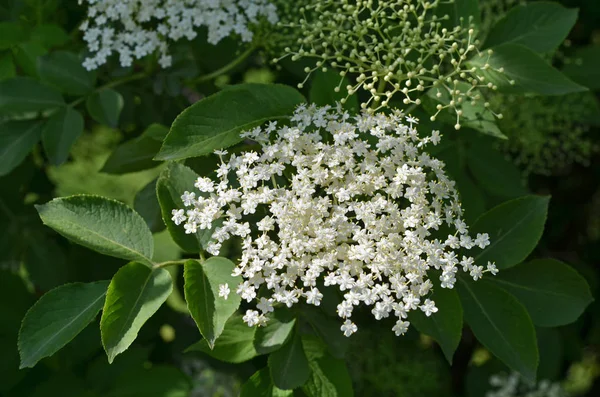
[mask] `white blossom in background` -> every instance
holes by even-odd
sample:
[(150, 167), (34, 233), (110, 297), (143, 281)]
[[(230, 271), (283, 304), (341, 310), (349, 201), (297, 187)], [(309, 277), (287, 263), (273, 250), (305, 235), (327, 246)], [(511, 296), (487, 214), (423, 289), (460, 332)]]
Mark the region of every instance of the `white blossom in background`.
[(542, 380), (535, 384), (528, 384), (522, 380), (518, 373), (514, 372), (509, 375), (503, 374), (499, 374), (493, 375), (490, 379), (490, 385), (497, 389), (491, 390), (486, 393), (485, 397), (566, 397), (567, 394), (558, 383), (554, 383), (548, 380)]
[(201, 176), (195, 184), (196, 192), (185, 192), (182, 198), (187, 208), (184, 216), (180, 208), (173, 210), (173, 221), (184, 226), (187, 233), (210, 228), (217, 219), (223, 219), (222, 225), (216, 228), (207, 250), (217, 256), (223, 242), (236, 235), (242, 239), (242, 256), (233, 273), (245, 281), (230, 288), (248, 302), (258, 302), (255, 310), (248, 310), (243, 320), (249, 325), (264, 325), (274, 304), (291, 307), (301, 301), (318, 306), (323, 298), (319, 285), (333, 286), (341, 290), (344, 300), (337, 306), (337, 314), (344, 320), (341, 330), (348, 337), (358, 329), (351, 319), (353, 311), (360, 304), (370, 306), (373, 316), (378, 320), (392, 316), (397, 320), (393, 330), (398, 336), (408, 330), (407, 314), (412, 310), (422, 310), (428, 317), (439, 311), (430, 295), (433, 285), (426, 272), (433, 269), (440, 271), (441, 288), (453, 288), (458, 271), (477, 279), (485, 272), (496, 272), (495, 266), (489, 262), (486, 269), (476, 264), (472, 257), (458, 255), (459, 249), (484, 248), (489, 244), (488, 234), (468, 235), (454, 182), (443, 172), (444, 164), (423, 151), (428, 144), (438, 144), (440, 136), (436, 130), (426, 137), (420, 137), (416, 129), (418, 120), (396, 111), (390, 115), (365, 113), (354, 117), (338, 108), (300, 105), (296, 110), (289, 126), (278, 126), (276, 121), (241, 134), (261, 144), (262, 150), (229, 155), (218, 150), (222, 162), (217, 171), (218, 182)]
[(242, 41), (249, 42), (254, 37), (250, 27), (262, 17), (272, 24), (278, 21), (276, 7), (267, 0), (78, 0), (79, 4), (88, 3), (87, 18), (81, 26), (88, 49), (92, 55), (83, 62), (86, 69), (92, 70), (107, 62), (107, 58), (115, 53), (119, 55), (120, 64), (125, 67), (130, 66), (134, 59), (139, 59), (158, 51), (160, 55), (159, 62), (162, 67), (169, 67), (172, 61), (168, 51), (169, 43), (184, 38), (190, 41), (196, 37), (198, 28), (205, 26), (208, 30), (208, 43), (215, 44), (231, 34), (238, 34)]

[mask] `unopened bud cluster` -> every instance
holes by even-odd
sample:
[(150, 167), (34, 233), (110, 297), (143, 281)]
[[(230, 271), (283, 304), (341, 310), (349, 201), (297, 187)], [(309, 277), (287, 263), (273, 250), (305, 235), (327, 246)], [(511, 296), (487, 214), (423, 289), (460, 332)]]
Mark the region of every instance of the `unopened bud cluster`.
[(276, 7), (267, 0), (85, 0), (78, 0), (80, 4), (84, 2), (88, 4), (87, 18), (81, 26), (88, 49), (91, 54), (84, 62), (84, 66), (89, 70), (95, 69), (106, 62), (111, 55), (118, 53), (121, 66), (130, 67), (134, 59), (139, 59), (159, 51), (159, 62), (162, 67), (170, 67), (172, 60), (168, 50), (169, 43), (182, 39), (193, 40), (197, 35), (197, 30), (204, 26), (208, 32), (208, 42), (215, 45), (222, 39), (232, 34), (238, 35), (242, 41), (250, 42), (253, 36), (251, 25), (255, 24), (259, 18), (264, 18), (272, 24), (278, 21)]
[(242, 240), (242, 255), (233, 273), (244, 280), (239, 286), (221, 285), (220, 294), (225, 299), (232, 289), (245, 300), (256, 303), (256, 310), (247, 310), (243, 320), (250, 326), (264, 325), (276, 305), (291, 307), (300, 302), (319, 306), (324, 296), (321, 285), (338, 288), (344, 299), (337, 307), (337, 313), (344, 321), (341, 329), (347, 337), (358, 329), (350, 319), (357, 305), (369, 306), (375, 319), (397, 317), (393, 330), (397, 335), (404, 334), (410, 325), (406, 317), (411, 310), (420, 310), (428, 316), (439, 311), (430, 297), (433, 285), (427, 273), (434, 270), (442, 288), (453, 288), (459, 271), (477, 280), (486, 272), (497, 273), (495, 265), (489, 262), (486, 269), (467, 256), (458, 257), (458, 251), (486, 247), (489, 243), (488, 234), (469, 235), (454, 182), (444, 173), (444, 164), (423, 151), (426, 146), (440, 142), (439, 132), (434, 131), (428, 136), (420, 137), (416, 129), (418, 121), (395, 110), (391, 115), (367, 113), (353, 117), (338, 108), (301, 105), (294, 113), (290, 126), (278, 126), (276, 121), (242, 135), (261, 144), (261, 150), (228, 155), (220, 150), (221, 164), (216, 172), (218, 181), (203, 177), (197, 179), (195, 191), (183, 193), (182, 200), (186, 208), (173, 210), (172, 220), (190, 233), (215, 227), (207, 252), (217, 256), (223, 243), (235, 236)]
[[(281, 20), (279, 26), (296, 29), (297, 43), (285, 49), (285, 53), (293, 59), (312, 58), (316, 60), (314, 67), (306, 67), (307, 77), (316, 70), (331, 67), (340, 72), (340, 85), (337, 90), (345, 89), (349, 96), (361, 91), (367, 91), (367, 99), (363, 101), (362, 107), (376, 110), (390, 105), (394, 98), (405, 105), (421, 103), (420, 95), (432, 87), (441, 96), (450, 96), (451, 102), (442, 107), (454, 111), (460, 121), (460, 104), (464, 101), (483, 101), (477, 88), (484, 87), (492, 89), (497, 88), (485, 79), (480, 70), (492, 69), (488, 62), (491, 51), (478, 52), (479, 43), (471, 19), (452, 22), (448, 15), (439, 15), (438, 6), (453, 1), (429, 0), (396, 0), (390, 1), (356, 0), (317, 0), (299, 8), (300, 15), (289, 21)], [(353, 83), (341, 88), (344, 75), (352, 79)], [(471, 58), (484, 59), (476, 65), (467, 63)], [(467, 89), (461, 88), (461, 83), (467, 83)]]

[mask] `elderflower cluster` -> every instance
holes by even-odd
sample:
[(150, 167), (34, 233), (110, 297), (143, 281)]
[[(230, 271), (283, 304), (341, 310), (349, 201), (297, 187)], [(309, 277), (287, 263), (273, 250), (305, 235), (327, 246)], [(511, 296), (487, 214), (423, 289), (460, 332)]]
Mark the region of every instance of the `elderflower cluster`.
[(551, 382), (547, 380), (542, 380), (535, 384), (531, 385), (523, 382), (519, 374), (514, 372), (509, 375), (500, 374), (493, 375), (490, 379), (490, 385), (498, 389), (489, 391), (486, 393), (486, 397), (566, 397), (567, 395), (560, 385), (561, 384)]
[(159, 62), (162, 67), (170, 67), (172, 60), (168, 52), (169, 42), (184, 38), (191, 40), (196, 37), (198, 28), (205, 27), (208, 32), (208, 43), (215, 44), (233, 33), (239, 35), (242, 41), (249, 42), (254, 37), (249, 25), (255, 24), (261, 16), (273, 25), (278, 21), (276, 7), (267, 0), (89, 0), (78, 0), (80, 4), (84, 2), (88, 4), (87, 18), (81, 26), (88, 49), (92, 55), (84, 60), (84, 67), (90, 71), (107, 62), (107, 58), (113, 54), (118, 52), (120, 64), (124, 67), (130, 66), (134, 59), (139, 59), (157, 51), (160, 55)]
[(231, 288), (247, 302), (256, 302), (256, 310), (248, 310), (243, 318), (249, 326), (264, 325), (274, 305), (292, 306), (302, 301), (319, 307), (324, 295), (320, 285), (336, 287), (344, 296), (336, 312), (345, 321), (340, 328), (347, 337), (358, 329), (351, 319), (354, 308), (361, 304), (371, 306), (373, 316), (378, 320), (394, 315), (398, 319), (392, 330), (399, 336), (408, 330), (407, 313), (413, 310), (422, 310), (428, 317), (439, 310), (429, 297), (433, 285), (427, 272), (436, 269), (442, 288), (453, 288), (459, 270), (478, 280), (484, 272), (497, 273), (495, 265), (489, 262), (486, 269), (477, 265), (471, 256), (458, 256), (459, 249), (484, 248), (490, 243), (487, 233), (472, 238), (464, 221), (457, 191), (443, 170), (444, 164), (423, 151), (428, 144), (436, 145), (440, 140), (439, 132), (433, 131), (430, 136), (420, 137), (416, 131), (417, 120), (395, 110), (391, 115), (364, 113), (353, 118), (338, 104), (337, 108), (300, 105), (296, 110), (289, 126), (279, 126), (274, 122), (241, 134), (261, 144), (261, 150), (228, 155), (220, 150), (221, 164), (216, 171), (218, 182), (202, 176), (195, 182), (196, 192), (184, 192), (182, 200), (187, 209), (174, 209), (172, 215), (174, 223), (183, 225), (188, 234), (215, 227), (207, 252), (219, 255), (221, 244), (235, 236), (242, 239), (242, 254), (233, 274), (244, 279), (238, 286), (221, 285), (220, 296), (226, 298)]
[(501, 141), (498, 146), (523, 170), (525, 175), (531, 174), (548, 175), (556, 173), (573, 164), (589, 165), (590, 157), (600, 149), (589, 134), (592, 125), (600, 123), (597, 99), (591, 93), (577, 93), (561, 96), (543, 97), (539, 96), (531, 97), (498, 95), (491, 99), (495, 106), (502, 106), (510, 116), (499, 121), (499, 126), (509, 139)]
[[(488, 62), (492, 51), (478, 52), (479, 41), (470, 20), (450, 21), (449, 15), (439, 15), (439, 7), (455, 0), (396, 0), (383, 2), (370, 0), (317, 0), (300, 7), (294, 20), (281, 20), (278, 25), (288, 29), (296, 29), (296, 43), (284, 49), (285, 55), (292, 59), (311, 58), (316, 60), (313, 67), (306, 67), (307, 79), (315, 70), (331, 67), (340, 71), (340, 82), (335, 91), (340, 91), (345, 76), (354, 78), (354, 83), (345, 86), (348, 96), (366, 90), (367, 98), (362, 104), (363, 109), (370, 108), (375, 110), (389, 106), (393, 98), (398, 98), (405, 104), (420, 104), (423, 92), (433, 87), (438, 97), (449, 96), (450, 100), (446, 107), (454, 112), (459, 120), (461, 115), (460, 104), (464, 101), (484, 101), (477, 88), (497, 89), (495, 85), (485, 79), (481, 70), (496, 70)], [(478, 59), (477, 66), (467, 62), (473, 58)]]

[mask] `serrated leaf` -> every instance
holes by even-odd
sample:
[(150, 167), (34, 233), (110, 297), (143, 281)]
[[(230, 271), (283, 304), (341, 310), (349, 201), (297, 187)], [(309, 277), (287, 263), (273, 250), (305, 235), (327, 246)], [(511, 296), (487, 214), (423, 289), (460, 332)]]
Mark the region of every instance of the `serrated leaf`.
[[(496, 85), (500, 91), (519, 94), (528, 93), (534, 93), (544, 95), (562, 95), (575, 92), (587, 91), (587, 88), (572, 81), (558, 70), (549, 65), (541, 56), (521, 44), (507, 43), (492, 47), (493, 53), (489, 58), (485, 51), (468, 62), (472, 65), (482, 68), (486, 63), (490, 65), (489, 69), (477, 72), (485, 77), (487, 81)], [(504, 73), (496, 72), (502, 68)], [(512, 79), (514, 84), (509, 83)]]
[(269, 316), (269, 320), (266, 326), (258, 328), (255, 335), (254, 344), (256, 349), (259, 354), (265, 354), (273, 352), (283, 346), (287, 341), (292, 333), (296, 321), (289, 312), (282, 309), (277, 310)]
[(125, 351), (137, 337), (139, 331), (144, 324), (160, 307), (166, 300), (172, 291), (173, 285), (172, 279), (168, 271), (162, 268), (152, 269), (138, 262), (131, 262), (119, 269), (109, 284), (100, 325), (103, 345), (108, 357), (108, 361), (112, 362), (117, 355)]
[(101, 171), (102, 172), (113, 174), (122, 174), (140, 171), (152, 168), (157, 166), (161, 163), (152, 159), (160, 149), (162, 142), (168, 131), (167, 127), (157, 124), (152, 124), (138, 137), (128, 141), (120, 145), (114, 150), (106, 161)]
[(28, 120), (26, 121), (8, 121), (0, 123), (0, 176), (8, 174), (22, 162), (31, 151), (41, 137), (43, 128), (43, 123), (38, 121)]
[(294, 393), (290, 390), (281, 390), (274, 385), (271, 380), (268, 368), (264, 368), (255, 373), (242, 385), (239, 397), (291, 397)]
[(555, 2), (540, 1), (540, 2), (521, 4), (510, 9), (503, 18), (497, 21), (487, 36), (483, 48), (488, 48), (505, 43), (513, 43), (523, 45), (538, 53), (544, 53), (554, 51), (567, 37), (578, 17), (578, 10), (566, 8)]
[(235, 292), (230, 293), (227, 299), (219, 296), (219, 286), (226, 283), (233, 291), (243, 281), (240, 276), (232, 277), (232, 272), (236, 265), (228, 259), (220, 257), (212, 257), (201, 263), (195, 260), (188, 260), (184, 266), (184, 285), (185, 297), (189, 311), (197, 325), (202, 335), (208, 343), (209, 347), (213, 348), (215, 342), (222, 332), (228, 319), (232, 316), (240, 305), (241, 299)]
[(527, 309), (534, 323), (539, 326), (546, 327), (555, 327), (565, 325), (573, 322), (582, 314), (585, 309), (593, 300), (589, 287), (585, 279), (575, 270), (562, 262), (552, 259), (538, 259), (530, 262), (521, 264), (509, 270), (503, 271), (490, 280), (516, 297)]
[(269, 120), (278, 120), (287, 119), (291, 117), (296, 106), (305, 101), (303, 96), (297, 91), (291, 87), (277, 84), (237, 84), (199, 101), (182, 112), (173, 123), (171, 128), (156, 159), (161, 160), (176, 160), (209, 154), (218, 149), (223, 149), (241, 142), (240, 132), (248, 130)]
[(464, 311), (465, 320), (479, 341), (491, 352), (511, 368), (519, 373), (529, 381), (535, 381), (538, 362), (538, 353), (536, 336), (533, 324), (525, 308), (510, 294), (484, 279), (476, 281), (458, 279), (457, 289)]
[(177, 209), (186, 209), (180, 196), (187, 191), (195, 191), (194, 184), (199, 176), (188, 167), (178, 163), (171, 163), (161, 174), (157, 182), (157, 196), (160, 204), (163, 220), (173, 239), (184, 251), (192, 253), (200, 252), (206, 243), (207, 244), (219, 221), (215, 221), (212, 229), (208, 230), (203, 230), (199, 229), (195, 234), (186, 234), (183, 225), (176, 225), (172, 220), (172, 210)]
[(70, 149), (77, 139), (83, 133), (84, 125), (83, 115), (69, 106), (61, 109), (49, 118), (42, 133), (42, 141), (45, 152), (53, 165), (59, 165), (65, 162), (68, 158)]
[(86, 107), (90, 116), (96, 121), (101, 124), (116, 128), (118, 124), (120, 114), (124, 104), (123, 97), (117, 91), (110, 89), (103, 89), (103, 90), (95, 92), (86, 99)]
[(90, 283), (76, 283), (63, 285), (44, 294), (29, 310), (23, 320), (19, 334), (19, 348), (21, 359), (20, 368), (32, 367), (41, 359), (52, 355), (62, 348), (83, 330), (96, 316), (104, 304), (104, 300), (109, 282), (105, 281)]
[(52, 228), (65, 237), (76, 243), (106, 255), (114, 256), (120, 258), (139, 261), (147, 265), (152, 266), (153, 240), (151, 233), (142, 217), (124, 204), (117, 201), (97, 196), (81, 195), (55, 199), (43, 205), (35, 205), (44, 224)]
[(93, 88), (94, 83), (93, 74), (83, 68), (81, 61), (74, 53), (63, 51), (57, 51), (37, 58), (37, 71), (39, 76), (42, 81), (61, 90), (63, 92), (74, 95), (84, 95), (90, 92)]
[(488, 261), (494, 262), (499, 269), (505, 269), (516, 265), (526, 259), (536, 246), (543, 233), (549, 201), (549, 196), (524, 196), (501, 204), (482, 215), (475, 223), (470, 231), (473, 235), (477, 233), (489, 233), (490, 244), (475, 257), (475, 262), (481, 265), (486, 265)]
[(0, 114), (10, 114), (30, 112), (38, 112), (56, 108), (64, 105), (64, 99), (58, 91), (33, 79), (25, 77), (17, 77), (0, 82)]
[(226, 323), (223, 331), (220, 336), (216, 341), (212, 350), (209, 346), (206, 340), (202, 340), (189, 347), (185, 352), (199, 351), (219, 360), (231, 363), (241, 363), (250, 360), (258, 355), (253, 342), (256, 330), (256, 327), (249, 327), (242, 319), (242, 315), (232, 315)]
[(309, 396), (320, 397), (350, 397), (354, 396), (352, 381), (345, 361), (341, 359), (337, 359), (328, 354), (324, 354), (323, 356), (309, 361), (310, 375), (306, 383), (302, 386), (302, 390)]
[(447, 361), (452, 365), (453, 356), (460, 342), (462, 336), (463, 318), (463, 310), (458, 295), (455, 290), (451, 289), (441, 288), (437, 279), (432, 278), (434, 281), (434, 288), (433, 292), (429, 298), (434, 301), (439, 311), (428, 316), (419, 310), (412, 311), (409, 316), (411, 324), (415, 326), (418, 331), (431, 337), (439, 344)]
[(296, 332), (285, 345), (278, 350), (274, 352), (269, 356), (268, 363), (271, 377), (275, 386), (283, 390), (290, 390), (300, 387), (305, 384), (309, 377), (310, 373), (309, 363), (303, 348), (300, 335)]

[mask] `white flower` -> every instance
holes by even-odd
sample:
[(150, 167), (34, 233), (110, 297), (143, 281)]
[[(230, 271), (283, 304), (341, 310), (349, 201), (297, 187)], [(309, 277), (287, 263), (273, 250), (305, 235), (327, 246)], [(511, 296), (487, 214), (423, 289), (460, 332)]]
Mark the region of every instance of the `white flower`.
[[(337, 305), (337, 315), (345, 321), (342, 331), (347, 335), (356, 331), (356, 326), (350, 319), (356, 306), (367, 304), (376, 320), (394, 316), (398, 319), (393, 331), (400, 336), (407, 331), (409, 324), (405, 319), (411, 310), (421, 310), (430, 317), (439, 310), (429, 298), (433, 284), (428, 278), (429, 270), (439, 270), (442, 288), (453, 288), (458, 271), (468, 273), (475, 279), (481, 278), (484, 269), (466, 254), (460, 261), (456, 252), (470, 250), (474, 245), (462, 216), (458, 193), (443, 169), (444, 164), (423, 151), (431, 139), (416, 132), (416, 118), (407, 125), (403, 114), (397, 111), (390, 115), (365, 113), (352, 119), (340, 109), (302, 105), (298, 107), (289, 126), (256, 127), (245, 135), (261, 143), (261, 151), (222, 156), (221, 173), (214, 182), (202, 178), (195, 183), (200, 190), (213, 189), (209, 196), (202, 195), (189, 201), (185, 230), (211, 229), (219, 218), (207, 250), (216, 254), (224, 242), (236, 236), (242, 241), (241, 256), (233, 274), (244, 279), (234, 290), (242, 299), (255, 304), (263, 317), (256, 319), (249, 311), (247, 324), (263, 324), (276, 303), (291, 307), (301, 301), (318, 307), (324, 298), (320, 283), (343, 292), (343, 300)], [(489, 244), (488, 234), (479, 234), (475, 242), (481, 247)], [(441, 240), (439, 231), (442, 226), (453, 233)]]
[(251, 327), (252, 326), (258, 325), (260, 322), (260, 316), (258, 311), (254, 310), (247, 310), (245, 315), (242, 317), (243, 321)]
[(499, 271), (494, 263), (488, 261), (487, 267), (486, 271), (492, 273), (490, 274), (494, 275), (498, 274)]
[(346, 337), (348, 337), (357, 331), (357, 326), (349, 320), (346, 320), (340, 328)]
[(134, 59), (140, 59), (155, 52), (160, 53), (159, 64), (164, 68), (172, 65), (172, 57), (168, 53), (169, 44), (182, 39), (191, 40), (195, 38), (199, 29), (203, 27), (207, 29), (209, 43), (213, 45), (232, 34), (238, 35), (242, 41), (249, 42), (254, 37), (251, 29), (261, 18), (272, 24), (278, 21), (276, 6), (267, 0), (87, 0), (79, 0), (79, 4), (88, 3), (87, 19), (82, 24), (80, 28), (84, 33), (83, 37), (91, 54), (82, 64), (90, 71), (107, 62), (108, 57), (117, 53), (122, 67), (130, 67)]
[(219, 297), (224, 297), (222, 298), (227, 299), (230, 293), (230, 289), (228, 284), (222, 284), (220, 285), (219, 286), (219, 294), (218, 292)]
[(172, 221), (177, 225), (179, 225), (187, 219), (187, 218), (184, 214), (184, 210), (182, 209), (176, 210), (178, 209), (174, 209), (173, 211), (172, 209)]

